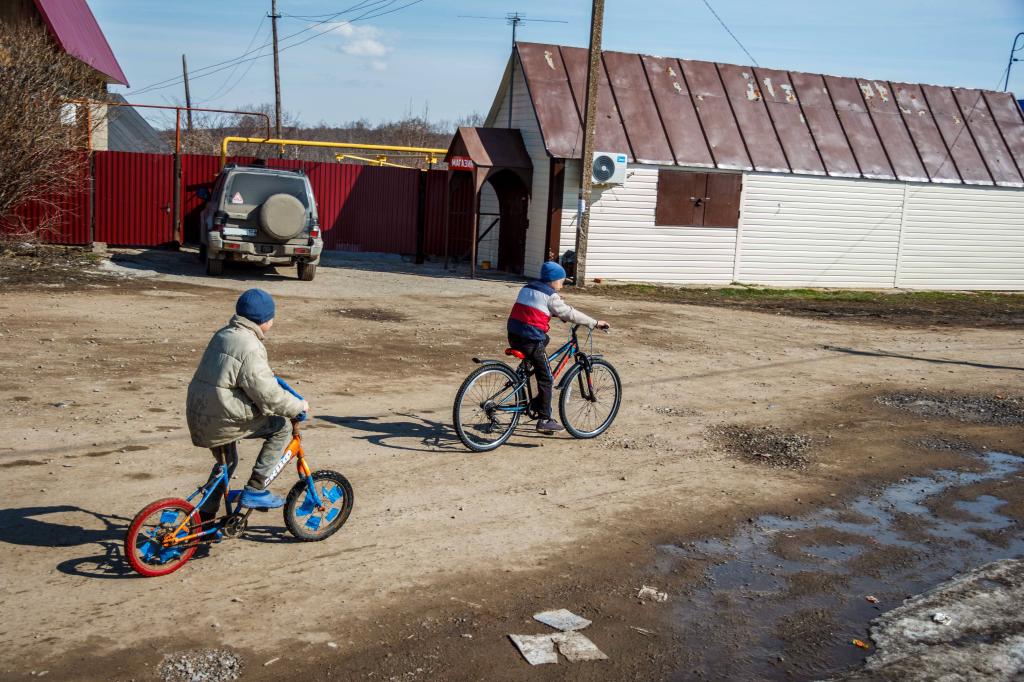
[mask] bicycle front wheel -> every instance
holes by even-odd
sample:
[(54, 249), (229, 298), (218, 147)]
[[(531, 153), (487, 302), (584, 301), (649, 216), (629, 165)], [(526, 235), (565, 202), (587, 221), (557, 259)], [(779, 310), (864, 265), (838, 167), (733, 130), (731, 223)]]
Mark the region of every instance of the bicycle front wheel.
[(565, 378), (559, 401), (559, 409), (562, 422), (566, 429), (573, 437), (583, 439), (596, 437), (608, 429), (614, 420), (620, 407), (622, 390), (620, 378), (612, 365), (604, 360), (598, 359), (591, 361), (589, 376), (582, 365), (575, 366)]
[(307, 482), (303, 480), (298, 481), (288, 494), (284, 508), (284, 521), (290, 533), (301, 541), (318, 541), (326, 539), (339, 530), (349, 517), (354, 503), (354, 494), (351, 484), (342, 474), (329, 470), (321, 470), (311, 474), (312, 483), (323, 506), (317, 507), (309, 492)]
[(505, 443), (515, 430), (526, 402), (524, 385), (516, 388), (521, 379), (509, 368), (502, 364), (489, 364), (479, 368), (469, 375), (460, 388), (456, 396), (453, 408), (453, 425), (460, 440), (469, 449), (476, 452), (490, 451)]

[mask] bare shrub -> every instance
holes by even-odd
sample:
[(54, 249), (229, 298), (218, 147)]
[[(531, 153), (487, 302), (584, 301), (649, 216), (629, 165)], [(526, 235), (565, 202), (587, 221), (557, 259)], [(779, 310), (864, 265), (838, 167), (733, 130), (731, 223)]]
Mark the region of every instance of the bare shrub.
[[(61, 207), (52, 197), (70, 192), (80, 184), (84, 175), (86, 156), (74, 149), (84, 147), (90, 133), (87, 126), (100, 123), (85, 113), (85, 106), (68, 105), (65, 101), (103, 92), (99, 75), (88, 66), (60, 49), (41, 25), (29, 22), (0, 23), (0, 169), (0, 232), (24, 240), (35, 241), (58, 217)], [(50, 220), (41, 225), (25, 225), (14, 213), (17, 206), (32, 201), (47, 204)]]

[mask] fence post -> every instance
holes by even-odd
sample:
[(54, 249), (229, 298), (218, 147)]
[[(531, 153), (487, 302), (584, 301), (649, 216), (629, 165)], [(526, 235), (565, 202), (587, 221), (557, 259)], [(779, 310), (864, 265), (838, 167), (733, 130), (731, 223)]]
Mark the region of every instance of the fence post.
[(86, 217), (88, 229), (88, 237), (89, 247), (92, 248), (95, 242), (95, 199), (96, 193), (95, 170), (95, 153), (90, 150), (87, 153), (87, 180), (88, 186), (87, 209), (88, 214)]
[(172, 199), (173, 211), (173, 218), (172, 239), (179, 248), (182, 244), (181, 223), (182, 212), (181, 191), (182, 168), (181, 161), (181, 156), (179, 152), (175, 151), (173, 161), (173, 195)]
[(427, 183), (430, 170), (421, 171), (417, 169), (418, 177), (417, 226), (416, 251), (415, 264), (422, 264), (425, 260), (426, 207), (427, 195)]

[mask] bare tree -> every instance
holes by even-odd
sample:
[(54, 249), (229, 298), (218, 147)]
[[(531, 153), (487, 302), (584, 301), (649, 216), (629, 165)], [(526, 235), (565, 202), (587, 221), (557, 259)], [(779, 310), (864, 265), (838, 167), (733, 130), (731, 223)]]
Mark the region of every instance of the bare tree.
[(46, 226), (26, 226), (16, 219), (15, 210), (21, 204), (31, 201), (47, 203), (52, 208), (50, 223), (56, 220), (60, 205), (51, 198), (79, 188), (85, 176), (86, 156), (74, 149), (84, 147), (93, 127), (99, 123), (93, 106), (67, 103), (73, 99), (103, 91), (98, 75), (90, 67), (61, 50), (41, 25), (28, 22), (0, 24), (0, 217), (8, 232), (21, 231), (20, 237), (37, 237)]

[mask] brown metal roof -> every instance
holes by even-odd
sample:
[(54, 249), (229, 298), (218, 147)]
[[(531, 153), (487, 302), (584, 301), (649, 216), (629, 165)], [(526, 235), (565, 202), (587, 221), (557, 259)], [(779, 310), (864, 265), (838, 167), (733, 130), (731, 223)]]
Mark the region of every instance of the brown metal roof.
[[(831, 76), (608, 51), (603, 53), (598, 102), (597, 147), (604, 151), (626, 152), (632, 162), (832, 176), (1024, 187), (1024, 116), (1009, 93)], [(520, 42), (517, 49), (548, 153), (557, 158), (578, 158), (582, 147), (581, 118), (587, 56), (586, 49)]]
[(445, 158), (457, 155), (469, 156), (477, 167), (495, 168), (532, 169), (532, 162), (524, 144), (520, 131), (516, 129), (499, 128), (459, 127)]

